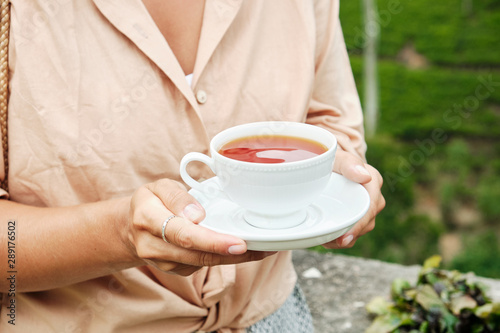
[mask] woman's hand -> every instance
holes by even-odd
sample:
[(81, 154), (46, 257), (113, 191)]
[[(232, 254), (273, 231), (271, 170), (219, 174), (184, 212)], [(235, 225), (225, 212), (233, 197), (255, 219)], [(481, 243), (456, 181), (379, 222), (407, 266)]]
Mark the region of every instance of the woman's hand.
[[(140, 260), (161, 270), (187, 276), (204, 266), (211, 266), (225, 264), (232, 264), (263, 259), (275, 252), (261, 252), (247, 251), (246, 244), (242, 239), (228, 235), (220, 234), (203, 227), (197, 225), (205, 216), (205, 212), (201, 205), (191, 196), (181, 184), (171, 180), (165, 179), (145, 185), (136, 191), (131, 200), (128, 227), (124, 235), (130, 249)], [(179, 216), (169, 220), (165, 229), (165, 234), (168, 244), (162, 238), (162, 225), (164, 220), (173, 215)]]
[(342, 236), (331, 242), (322, 245), (326, 248), (334, 249), (345, 248), (351, 248), (359, 237), (371, 231), (375, 226), (375, 219), (377, 215), (385, 206), (385, 200), (381, 192), (383, 181), (382, 177), (376, 169), (365, 163), (358, 157), (353, 154), (338, 149), (334, 167), (334, 171), (342, 175), (351, 180), (361, 184), (366, 188), (370, 197), (370, 206), (367, 212), (363, 218), (355, 224), (351, 230)]

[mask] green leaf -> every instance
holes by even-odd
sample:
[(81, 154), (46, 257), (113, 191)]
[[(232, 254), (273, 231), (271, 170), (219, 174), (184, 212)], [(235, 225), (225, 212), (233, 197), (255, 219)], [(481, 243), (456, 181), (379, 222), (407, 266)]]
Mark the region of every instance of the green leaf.
[(400, 326), (413, 325), (415, 324), (414, 320), (412, 318), (410, 313), (400, 313), (400, 320), (401, 318)]
[(474, 314), (478, 317), (484, 319), (488, 318), (492, 315), (496, 315), (500, 316), (500, 303), (488, 303), (478, 307), (474, 310)]
[(490, 303), (492, 304), (492, 308), (491, 313), (496, 315), (500, 315), (500, 303)]
[(451, 301), (450, 306), (451, 311), (456, 315), (459, 315), (462, 310), (465, 309), (470, 309), (472, 310), (476, 308), (477, 304), (477, 303), (472, 297), (467, 295), (463, 295), (463, 296), (453, 298)]
[(492, 303), (488, 303), (478, 307), (474, 310), (474, 314), (478, 317), (484, 319), (488, 318), (489, 316), (492, 312), (493, 308), (493, 304)]
[(429, 311), (432, 307), (437, 307), (441, 309), (446, 309), (446, 307), (439, 296), (435, 291), (430, 285), (423, 285), (421, 289), (418, 292), (416, 296), (416, 301), (425, 309)]
[(419, 330), (419, 332), (426, 333), (428, 332), (429, 322), (425, 321), (420, 325)]
[(448, 314), (444, 314), (443, 319), (445, 323), (445, 328), (446, 326), (447, 330), (446, 332), (454, 332), (455, 330), (455, 326), (459, 321), (459, 319), (452, 314), (450, 313), (446, 313)]
[(364, 333), (388, 333), (393, 331), (401, 325), (401, 320), (398, 316), (394, 314), (389, 313), (382, 316), (378, 316), (372, 323)]
[(375, 315), (384, 315), (389, 313), (389, 309), (392, 307), (392, 303), (388, 302), (384, 297), (379, 296), (374, 298), (366, 305), (366, 309), (368, 313)]
[(423, 268), (425, 270), (439, 267), (442, 260), (442, 257), (438, 255), (434, 255), (424, 261)]
[(400, 278), (396, 278), (392, 283), (391, 288), (391, 296), (395, 299), (399, 298), (404, 297), (403, 291), (411, 287), (410, 283), (406, 280)]
[(484, 331), (484, 325), (480, 324), (476, 325), (475, 324), (472, 328), (472, 329), (471, 333), (483, 333)]
[(453, 282), (457, 282), (464, 279), (463, 274), (456, 270), (454, 270), (449, 273), (449, 276), (452, 281)]
[(417, 294), (417, 290), (413, 288), (409, 289), (408, 289), (404, 291), (405, 297), (408, 299), (414, 300)]
[(425, 274), (425, 278), (427, 281), (427, 283), (434, 284), (440, 281), (441, 279), (438, 275), (432, 272), (428, 272), (430, 273)]

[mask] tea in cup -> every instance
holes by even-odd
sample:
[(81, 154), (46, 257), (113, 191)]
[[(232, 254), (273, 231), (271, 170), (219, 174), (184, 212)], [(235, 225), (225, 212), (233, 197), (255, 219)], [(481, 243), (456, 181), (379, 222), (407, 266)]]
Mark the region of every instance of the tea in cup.
[(243, 215), (246, 222), (256, 227), (270, 229), (289, 228), (300, 224), (307, 219), (307, 208), (324, 190), (331, 176), (337, 145), (337, 141), (334, 135), (328, 131), (319, 127), (302, 123), (277, 121), (250, 123), (229, 128), (216, 135), (210, 142), (210, 156), (195, 152), (189, 153), (181, 160), (180, 173), (185, 183), (203, 193), (207, 191), (203, 184), (193, 179), (186, 170), (187, 165), (194, 160), (207, 164), (217, 177), (220, 189), (227, 197), (245, 210)]

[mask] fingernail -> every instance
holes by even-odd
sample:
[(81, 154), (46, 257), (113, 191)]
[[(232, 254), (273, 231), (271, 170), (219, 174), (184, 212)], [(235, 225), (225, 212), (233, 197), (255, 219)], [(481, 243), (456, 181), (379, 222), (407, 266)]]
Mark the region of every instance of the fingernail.
[(351, 243), (353, 239), (353, 235), (348, 235), (350, 236), (345, 237), (343, 241), (342, 242), (342, 247), (346, 247), (347, 246)]
[(355, 168), (357, 172), (363, 175), (371, 176), (370, 175), (369, 171), (363, 166), (361, 165), (356, 165)]
[(184, 217), (190, 220), (191, 221), (196, 221), (202, 217), (203, 216), (203, 212), (201, 209), (201, 208), (194, 204), (189, 204), (184, 208), (183, 213)]
[(246, 246), (244, 245), (233, 245), (228, 248), (228, 253), (232, 254), (233, 255), (237, 255), (242, 254), (246, 252)]

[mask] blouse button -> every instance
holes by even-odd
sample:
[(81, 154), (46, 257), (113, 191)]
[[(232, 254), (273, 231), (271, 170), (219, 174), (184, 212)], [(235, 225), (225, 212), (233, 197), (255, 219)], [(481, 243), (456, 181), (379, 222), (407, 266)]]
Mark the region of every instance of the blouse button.
[(199, 104), (204, 104), (207, 100), (207, 95), (205, 91), (203, 90), (198, 90), (196, 94), (196, 98)]

